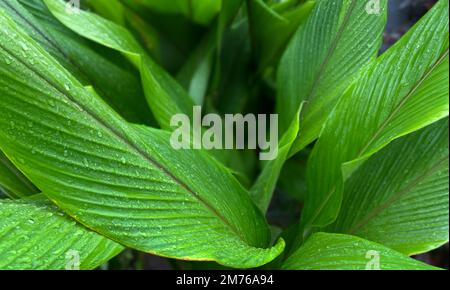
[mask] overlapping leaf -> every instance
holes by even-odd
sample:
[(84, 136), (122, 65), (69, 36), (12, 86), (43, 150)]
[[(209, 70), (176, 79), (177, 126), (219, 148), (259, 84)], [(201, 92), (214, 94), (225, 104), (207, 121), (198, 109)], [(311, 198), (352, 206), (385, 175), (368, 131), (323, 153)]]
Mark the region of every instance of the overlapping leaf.
[(449, 190), (448, 175), (449, 164), (448, 157), (449, 136), (448, 118), (393, 142), (368, 160), (345, 184), (344, 200), (340, 213), (336, 221), (328, 230), (356, 235), (366, 239), (380, 243), (408, 255), (426, 252), (440, 246), (448, 241), (449, 222), (448, 217), (449, 213), (448, 194)]
[(145, 52), (129, 32), (124, 28), (102, 18), (97, 15), (82, 11), (77, 14), (70, 14), (66, 12), (64, 4), (58, 0), (44, 0), (50, 10), (58, 20), (74, 31), (87, 38), (106, 46), (119, 51), (126, 55), (136, 66), (140, 70), (145, 93), (148, 102), (152, 110), (159, 125), (164, 129), (171, 130), (170, 121), (173, 115), (179, 113), (184, 113), (191, 117), (194, 103), (181, 86), (166, 72), (147, 56)]
[[(448, 115), (448, 0), (443, 0), (391, 50), (376, 61), (386, 14), (386, 0), (381, 1), (381, 11), (367, 5), (367, 1), (347, 0), (320, 0), (307, 24), (300, 29), (283, 58), (278, 74), (279, 94), (277, 109), (282, 119), (282, 132), (277, 159), (268, 162), (250, 192), (246, 191), (227, 168), (205, 151), (177, 151), (170, 147), (170, 118), (177, 113), (191, 114), (193, 105), (204, 103), (206, 111), (243, 112), (260, 90), (251, 63), (254, 52), (261, 68), (275, 63), (282, 47), (312, 6), (310, 1), (281, 1), (247, 1), (247, 11), (234, 18), (243, 0), (191, 1), (86, 1), (99, 15), (86, 12), (70, 13), (61, 0), (0, 0), (0, 151), (0, 192), (0, 198), (20, 198), (36, 192), (35, 183), (46, 195), (15, 201), (0, 199), (0, 269), (61, 269), (75, 262), (80, 253), (81, 268), (92, 269), (121, 251), (124, 246), (165, 257), (190, 260), (213, 261), (229, 267), (249, 268), (264, 265), (278, 257), (269, 267), (281, 265), (285, 269), (361, 269), (379, 266), (383, 269), (433, 269), (406, 256), (435, 248), (448, 240), (448, 120), (440, 120)], [(290, 249), (282, 256), (284, 241), (271, 242), (271, 233), (263, 215), (267, 208), (284, 162), (318, 137), (322, 129), (322, 136), (315, 147), (308, 168), (308, 193), (302, 220), (284, 233)], [(237, 161), (242, 172), (253, 171), (254, 162), (244, 162), (235, 151), (213, 151), (228, 164)], [(152, 122), (148, 108), (140, 100), (142, 90), (162, 130), (131, 124), (124, 120), (148, 124)], [(177, 78), (189, 93), (171, 77), (189, 57)], [(341, 232), (350, 235), (317, 233), (317, 226), (323, 231)], [(201, 25), (209, 24), (217, 14), (219, 19), (207, 29)], [(307, 106), (304, 112), (295, 111), (304, 101)], [(250, 51), (250, 30), (253, 36), (254, 50)], [(241, 179), (249, 186), (251, 173)], [(272, 231), (273, 239), (282, 229)], [(263, 82), (271, 90), (273, 83)], [(139, 72), (141, 82), (134, 78)]]
[[(229, 24), (233, 20), (243, 1), (241, 0), (231, 0), (223, 2), (217, 23), (211, 27), (209, 31), (177, 74), (177, 79), (184, 87), (197, 105), (202, 105), (205, 97), (210, 86), (210, 82), (214, 83), (218, 81), (220, 74), (221, 61), (220, 57), (221, 53), (223, 36)], [(212, 80), (215, 76), (216, 80)]]
[(284, 262), (281, 268), (287, 270), (373, 270), (377, 269), (386, 270), (432, 270), (436, 268), (425, 264), (394, 251), (382, 245), (359, 238), (354, 236), (338, 234), (316, 233), (310, 237), (300, 249), (299, 249)]
[(285, 131), (293, 119), (300, 103), (306, 102), (301, 117), (300, 134), (292, 149), (292, 154), (296, 153), (317, 138), (322, 127), (337, 101), (351, 81), (356, 77), (360, 69), (375, 59), (382, 42), (382, 34), (386, 20), (387, 8), (387, 0), (380, 1), (380, 11), (376, 14), (369, 14), (366, 9), (367, 1), (353, 0), (318, 0), (306, 23), (296, 32), (283, 56), (278, 69), (277, 86), (279, 90), (277, 98), (277, 111), (280, 115), (280, 131)]
[[(94, 14), (84, 12), (74, 15), (67, 14), (63, 5), (57, 0), (46, 1), (51, 10), (59, 20), (73, 30), (83, 36), (101, 44), (119, 51), (125, 54), (140, 70), (144, 89), (147, 99), (157, 121), (162, 128), (170, 131), (175, 128), (170, 125), (170, 121), (174, 114), (182, 113), (191, 117), (194, 104), (193, 100), (187, 93), (180, 84), (150, 58), (147, 55), (130, 33), (125, 29)], [(238, 160), (240, 156), (232, 156), (235, 152), (220, 150), (213, 150), (212, 153), (218, 159), (229, 165), (233, 160)], [(215, 35), (211, 36), (214, 40)]]
[(81, 82), (86, 85), (91, 85), (95, 86), (100, 95), (118, 112), (129, 121), (148, 124), (152, 124), (151, 112), (146, 104), (139, 79), (132, 73), (128, 71), (127, 63), (120, 54), (94, 44), (78, 36), (60, 24), (51, 14), (41, 0), (6, 0), (0, 2), (0, 6), (4, 8), (19, 25), (36, 41), (41, 45)]
[(338, 214), (342, 199), (343, 180), (347, 179), (351, 174), (363, 161), (395, 139), (424, 127), (448, 115), (449, 103), (449, 69), (448, 44), (449, 40), (448, 19), (448, 0), (442, 0), (437, 3), (434, 8), (394, 46), (365, 71), (358, 81), (351, 85), (342, 97), (328, 120), (319, 140), (315, 146), (308, 164), (308, 193), (302, 217), (304, 226), (325, 226), (334, 221)]
[(279, 11), (268, 5), (262, 0), (249, 0), (247, 3), (252, 40), (255, 57), (258, 59), (260, 68), (265, 68), (267, 65), (272, 64), (279, 58), (285, 48), (287, 43), (301, 23), (305, 21), (314, 5), (314, 1), (308, 1), (296, 7), (291, 8), (287, 11)]
[[(251, 196), (260, 209), (264, 212), (266, 212), (270, 204), (275, 187), (281, 171), (290, 151), (292, 145), (298, 133), (299, 127), (299, 118), (293, 119), (293, 121), (287, 132), (282, 137), (277, 146), (277, 154), (275, 159), (268, 161), (250, 191)], [(300, 106), (299, 113), (300, 113), (302, 106)]]
[(11, 198), (19, 198), (26, 197), (33, 194), (39, 192), (36, 188), (10, 161), (0, 150), (0, 191), (2, 191)]
[(41, 199), (35, 200), (0, 200), (0, 270), (38, 270), (43, 269), (47, 270), (74, 269), (94, 269), (124, 250), (122, 246), (100, 235), (85, 228), (74, 221), (48, 202)]
[(177, 75), (177, 79), (184, 87), (186, 89), (196, 105), (202, 105), (208, 89), (213, 70), (214, 55), (217, 41), (216, 38), (216, 30), (212, 30), (199, 45), (182, 68)]
[(0, 118), (0, 147), (25, 174), (35, 184), (55, 203), (76, 220), (100, 233), (129, 247), (163, 256), (195, 260), (213, 260), (225, 265), (245, 268), (258, 266), (267, 263), (282, 251), (284, 243), (281, 239), (274, 247), (270, 247), (270, 232), (262, 215), (253, 204), (248, 194), (229, 172), (202, 151), (176, 151), (170, 145), (170, 132), (146, 128), (137, 131), (134, 126), (130, 126), (104, 103), (90, 93), (54, 59), (25, 33), (4, 11), (0, 8), (0, 91), (1, 95)]

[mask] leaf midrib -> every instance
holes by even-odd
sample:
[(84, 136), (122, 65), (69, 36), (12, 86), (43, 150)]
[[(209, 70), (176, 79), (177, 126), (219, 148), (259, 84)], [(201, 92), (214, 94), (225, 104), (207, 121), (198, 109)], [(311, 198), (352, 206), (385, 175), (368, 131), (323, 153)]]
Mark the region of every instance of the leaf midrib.
[(210, 210), (212, 214), (216, 216), (235, 234), (243, 241), (248, 244), (248, 242), (239, 230), (235, 227), (219, 212), (197, 193), (193, 190), (185, 183), (178, 178), (162, 165), (155, 160), (150, 156), (147, 155), (144, 150), (141, 149), (130, 141), (113, 127), (108, 126), (103, 120), (88, 108), (77, 102), (75, 98), (69, 93), (64, 90), (43, 75), (18, 57), (1, 43), (0, 44), (1, 48), (25, 67), (52, 87), (56, 89), (59, 93), (65, 97), (89, 117), (95, 121), (99, 125), (116, 137), (126, 146), (136, 153), (149, 163), (151, 164), (161, 171), (192, 195), (209, 210)]
[(400, 189), (384, 202), (378, 205), (359, 222), (345, 232), (349, 234), (354, 234), (368, 223), (374, 218), (381, 214), (385, 210), (397, 201), (405, 194), (406, 194), (416, 186), (420, 184), (425, 179), (433, 174), (440, 169), (443, 164), (448, 161), (449, 156), (447, 155), (434, 164), (430, 169), (423, 174), (414, 179), (408, 184)]
[[(353, 160), (360, 158), (369, 147), (375, 140), (382, 131), (387, 125), (395, 116), (401, 109), (406, 103), (409, 99), (417, 90), (420, 86), (434, 71), (444, 60), (449, 54), (449, 48), (443, 53), (443, 54), (436, 62), (433, 66), (429, 68), (427, 72), (422, 76), (418, 82), (412, 89), (401, 101), (391, 113), (375, 133), (374, 135), (358, 154)], [(336, 188), (336, 183), (326, 196), (327, 196), (323, 203), (319, 207), (319, 209), (314, 216), (310, 223), (310, 224), (314, 224), (314, 222), (320, 214), (322, 210), (326, 205), (331, 197), (331, 195), (335, 192)]]
[[(68, 56), (54, 40), (38, 27), (31, 22), (8, 2), (10, 0), (5, 0), (5, 5), (9, 7), (16, 15), (29, 25), (34, 31), (45, 39), (50, 46), (51, 46), (67, 60), (71, 64), (72, 64), (79, 74), (83, 76), (85, 80), (87, 80), (92, 83), (92, 84), (100, 94), (103, 96), (107, 95), (103, 89), (100, 86), (96, 85), (96, 81), (91, 78), (89, 78), (83, 68), (76, 62), (75, 62), (73, 58)], [(119, 111), (117, 107), (113, 104), (109, 104), (114, 110)], [(37, 18), (31, 13), (30, 13), (32, 17)], [(17, 4), (22, 5), (21, 2)]]
[(354, 10), (356, 6), (356, 1), (358, 0), (353, 0), (348, 9), (336, 35), (332, 42), (332, 43), (322, 64), (316, 76), (312, 87), (309, 94), (305, 100), (311, 102), (315, 95), (321, 82), (324, 75), (324, 72), (328, 65), (331, 60), (333, 54), (336, 50), (338, 46), (339, 41), (342, 37), (346, 29), (351, 17), (350, 17)]
[(432, 67), (428, 69), (424, 76), (422, 76), (418, 82), (414, 86), (408, 94), (399, 102), (395, 108), (378, 128), (372, 137), (364, 146), (358, 154), (357, 158), (361, 157), (379, 136), (389, 123), (396, 115), (419, 88), (427, 79), (434, 71), (445, 59), (449, 54), (449, 49), (448, 47)]

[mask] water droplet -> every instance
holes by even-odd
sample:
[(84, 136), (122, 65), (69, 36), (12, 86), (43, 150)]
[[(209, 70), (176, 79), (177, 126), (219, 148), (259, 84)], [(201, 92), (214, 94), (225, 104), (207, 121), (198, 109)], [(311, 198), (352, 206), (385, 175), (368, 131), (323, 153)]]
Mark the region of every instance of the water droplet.
[(24, 43), (21, 43), (22, 48), (24, 51), (28, 51), (29, 50), (28, 46)]
[(28, 219), (28, 223), (33, 224), (36, 222), (32, 219)]
[(97, 133), (98, 137), (101, 137), (99, 138), (103, 137), (103, 135), (101, 131), (98, 131)]
[(70, 91), (71, 88), (70, 87), (68, 84), (64, 84), (64, 87), (66, 91)]

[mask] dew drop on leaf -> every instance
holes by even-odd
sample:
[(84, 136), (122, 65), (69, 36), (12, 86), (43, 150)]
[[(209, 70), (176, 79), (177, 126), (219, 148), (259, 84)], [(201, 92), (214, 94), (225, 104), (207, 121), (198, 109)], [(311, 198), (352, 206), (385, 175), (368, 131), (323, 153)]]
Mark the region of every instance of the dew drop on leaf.
[(24, 43), (21, 43), (21, 46), (24, 51), (28, 51), (29, 50), (28, 46)]

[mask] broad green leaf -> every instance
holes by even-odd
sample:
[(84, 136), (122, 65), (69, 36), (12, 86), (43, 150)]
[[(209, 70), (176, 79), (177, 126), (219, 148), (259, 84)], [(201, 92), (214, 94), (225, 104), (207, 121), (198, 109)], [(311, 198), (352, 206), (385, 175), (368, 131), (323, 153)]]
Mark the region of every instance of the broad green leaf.
[(449, 131), (447, 118), (410, 135), (398, 139), (376, 154), (362, 165), (345, 184), (344, 199), (340, 213), (335, 223), (329, 229), (330, 231), (346, 233), (359, 236), (366, 239), (380, 243), (405, 254), (411, 255), (429, 251), (440, 246), (448, 241), (449, 231), (449, 205), (448, 200), (449, 185), (448, 181), (449, 175)]
[[(195, 103), (178, 82), (176, 81), (165, 71), (151, 59), (146, 54), (130, 33), (125, 29), (94, 14), (83, 12), (76, 15), (77, 18), (71, 17), (74, 15), (67, 14), (64, 7), (59, 0), (45, 0), (51, 10), (59, 20), (79, 34), (87, 38), (106, 46), (124, 53), (140, 70), (144, 89), (147, 99), (157, 121), (163, 129), (171, 131), (175, 128), (170, 125), (170, 121), (174, 114), (183, 113), (190, 117), (192, 116), (192, 109)], [(230, 158), (239, 159), (235, 156), (231, 156), (234, 152), (226, 150), (213, 150), (212, 153), (217, 158), (228, 165)]]
[(143, 0), (140, 1), (143, 5), (162, 13), (166, 13), (181, 14), (198, 23), (206, 25), (210, 23), (215, 16), (217, 15), (221, 8), (222, 0), (169, 0), (171, 1), (163, 0)]
[(268, 65), (274, 63), (282, 53), (287, 43), (296, 30), (306, 19), (314, 5), (314, 1), (308, 1), (284, 13), (280, 13), (271, 8), (262, 0), (247, 0), (250, 28), (255, 56), (258, 59), (260, 68), (264, 68)]
[(367, 1), (353, 0), (318, 0), (305, 24), (300, 27), (291, 41), (280, 62), (277, 79), (278, 92), (277, 101), (277, 111), (280, 115), (280, 131), (284, 132), (291, 122), (300, 103), (306, 102), (301, 117), (300, 134), (291, 151), (291, 155), (299, 151), (317, 138), (327, 118), (341, 95), (362, 68), (371, 62), (375, 60), (382, 43), (382, 34), (386, 20), (387, 8), (387, 0), (380, 0), (380, 14), (369, 14), (366, 10)]
[[(278, 145), (277, 157), (274, 159), (267, 162), (255, 183), (251, 188), (250, 193), (256, 205), (265, 213), (269, 207), (275, 187), (279, 178), (280, 173), (287, 158), (292, 145), (298, 133), (299, 127), (299, 118), (293, 119), (293, 121), (289, 129), (282, 137)], [(298, 111), (299, 115), (302, 108), (302, 104)]]
[(0, 200), (0, 269), (5, 270), (37, 270), (41, 269), (50, 270), (72, 269), (76, 268), (83, 269), (94, 269), (124, 250), (122, 246), (78, 224), (49, 202), (42, 200)]
[(394, 46), (365, 71), (358, 80), (349, 87), (330, 116), (318, 141), (315, 146), (308, 164), (308, 195), (302, 215), (304, 225), (318, 227), (328, 225), (336, 219), (342, 200), (343, 181), (365, 160), (395, 139), (422, 128), (448, 115), (449, 103), (449, 69), (448, 44), (449, 40), (448, 15), (448, 0), (442, 0)]
[(37, 193), (38, 189), (17, 169), (3, 153), (4, 152), (0, 151), (0, 191), (4, 192), (8, 196), (11, 198), (22, 198)]
[(284, 242), (280, 239), (275, 246), (270, 247), (270, 231), (262, 214), (253, 204), (248, 194), (236, 180), (231, 173), (203, 151), (190, 150), (178, 151), (170, 146), (170, 132), (144, 127), (140, 129), (128, 124), (102, 101), (87, 90), (53, 58), (25, 33), (4, 11), (0, 8), (0, 147), (12, 160), (15, 165), (55, 203), (74, 219), (99, 233), (128, 247), (162, 256), (181, 259), (214, 261), (227, 266), (243, 268), (256, 267), (267, 263), (273, 259), (283, 250)]
[(80, 37), (63, 26), (55, 19), (41, 0), (5, 0), (0, 3), (0, 7), (4, 8), (13, 19), (30, 35), (49, 52), (67, 69), (79, 79), (83, 84), (95, 86), (100, 95), (118, 112), (129, 121), (138, 123), (153, 124), (152, 116), (144, 98), (139, 78), (128, 71), (129, 64), (120, 54), (94, 44)]
[(140, 45), (126, 29), (94, 14), (83, 11), (77, 14), (68, 14), (62, 1), (56, 0), (44, 0), (50, 10), (58, 20), (77, 33), (91, 40), (121, 52), (130, 59), (130, 60), (140, 71), (145, 94), (148, 102), (157, 121), (162, 128), (168, 130), (174, 130), (170, 125), (170, 120), (174, 114), (181, 113), (191, 116), (194, 103), (181, 86), (166, 72), (147, 56), (144, 50)]
[(282, 264), (281, 268), (287, 270), (375, 270), (379, 269), (384, 270), (434, 270), (438, 268), (427, 265), (388, 248), (382, 245), (354, 236), (338, 234), (320, 233), (316, 233), (309, 238), (302, 247), (293, 254)]

